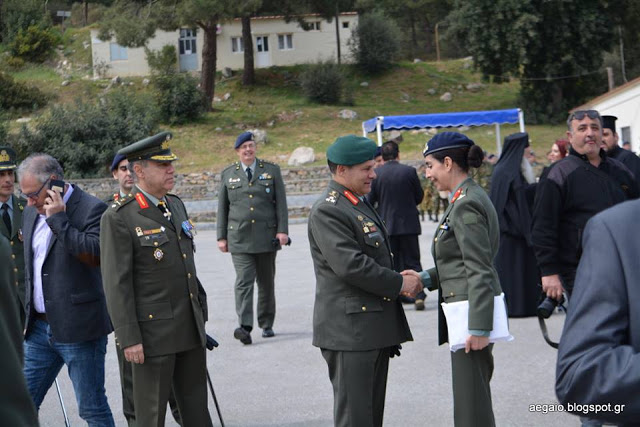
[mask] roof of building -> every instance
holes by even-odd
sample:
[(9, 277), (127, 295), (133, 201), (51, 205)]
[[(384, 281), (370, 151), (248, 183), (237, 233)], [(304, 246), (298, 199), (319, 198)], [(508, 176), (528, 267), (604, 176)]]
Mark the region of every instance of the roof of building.
[(640, 85), (640, 76), (601, 95), (596, 97), (581, 105), (574, 108), (569, 112), (572, 112), (578, 110), (588, 109), (602, 102), (620, 94), (639, 85)]

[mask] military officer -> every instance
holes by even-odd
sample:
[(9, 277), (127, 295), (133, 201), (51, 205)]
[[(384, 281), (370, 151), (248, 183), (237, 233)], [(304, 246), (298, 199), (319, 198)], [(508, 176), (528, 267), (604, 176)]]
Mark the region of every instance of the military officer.
[[(468, 301), (468, 334), (464, 349), (451, 352), (454, 411), (454, 422), (456, 427), (469, 426), (495, 426), (492, 404), (490, 385), (494, 364), (489, 336), (493, 329), (494, 309), (494, 298), (502, 293), (498, 275), (493, 264), (499, 245), (499, 227), (497, 213), (486, 192), (469, 175), (469, 168), (477, 168), (482, 164), (483, 154), (482, 149), (466, 136), (456, 132), (444, 132), (437, 135), (428, 142), (423, 153), (427, 170), (426, 174), (439, 191), (450, 193), (451, 197), (434, 236), (432, 250), (435, 267), (420, 273), (408, 269), (401, 273), (423, 278), (423, 285), (431, 290), (439, 289), (439, 301), (446, 303)], [(447, 320), (439, 303), (439, 345), (448, 341)]]
[(23, 327), (20, 320), (18, 308), (14, 302), (15, 286), (15, 273), (13, 269), (14, 264), (11, 256), (12, 252), (9, 242), (4, 236), (0, 235), (0, 263), (3, 267), (0, 271), (0, 349), (0, 365), (4, 371), (0, 377), (0, 415), (3, 425), (18, 426), (38, 426), (37, 414), (31, 397), (28, 391), (23, 371)]
[(324, 193), (311, 209), (308, 225), (308, 234), (316, 277), (316, 293), (313, 318), (313, 345), (319, 347), (327, 363), (334, 394), (334, 421), (336, 426), (382, 426), (389, 358), (399, 354), (400, 344), (413, 339), (399, 298), (401, 294), (413, 297), (423, 288), (418, 277), (403, 276), (394, 271), (388, 235), (383, 222), (364, 197), (371, 189), (371, 183), (376, 176), (374, 169), (375, 142), (367, 138), (349, 135), (338, 138), (327, 150), (327, 157), (332, 179)]
[(183, 426), (211, 426), (207, 405), (205, 346), (206, 298), (200, 294), (195, 268), (193, 239), (195, 231), (182, 202), (177, 196), (168, 193), (174, 186), (174, 167), (172, 162), (177, 159), (170, 149), (171, 133), (163, 132), (124, 148), (118, 152), (125, 155), (137, 180), (130, 196), (116, 200), (101, 218), (101, 265), (107, 304), (119, 345), (123, 348), (125, 359), (132, 364), (133, 395), (136, 426), (163, 426), (167, 401), (172, 389), (175, 394)]
[(10, 242), (12, 252), (11, 256), (15, 264), (16, 279), (14, 285), (14, 289), (20, 317), (23, 327), (25, 320), (25, 311), (24, 307), (25, 299), (24, 270), (24, 259), (22, 225), (22, 213), (28, 202), (24, 199), (14, 195), (16, 161), (16, 153), (11, 147), (3, 146), (0, 149), (0, 212), (2, 219), (0, 222), (0, 234), (5, 236)]
[(218, 247), (223, 252), (230, 252), (236, 272), (235, 291), (236, 310), (240, 326), (234, 330), (234, 337), (246, 345), (252, 343), (251, 333), (253, 326), (253, 299), (254, 281), (257, 281), (259, 294), (257, 308), (257, 318), (259, 327), (263, 329), (262, 337), (269, 338), (274, 336), (273, 326), (276, 310), (275, 291), (274, 287), (276, 250), (289, 243), (288, 230), (288, 217), (285, 187), (278, 165), (256, 158), (256, 145), (252, 132), (244, 132), (236, 139), (235, 146), (239, 161), (229, 166), (222, 172), (218, 203), (217, 224)]
[(110, 169), (113, 177), (118, 183), (119, 191), (112, 196), (109, 202), (115, 201), (128, 195), (131, 193), (133, 186), (133, 179), (132, 174), (128, 167), (129, 163), (125, 155), (117, 153), (113, 160)]

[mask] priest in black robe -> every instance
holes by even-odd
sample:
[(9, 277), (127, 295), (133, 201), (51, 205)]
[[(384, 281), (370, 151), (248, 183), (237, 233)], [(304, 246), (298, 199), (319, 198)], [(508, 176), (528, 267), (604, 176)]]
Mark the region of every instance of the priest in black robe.
[(493, 172), (490, 196), (498, 215), (500, 228), (500, 248), (494, 261), (501, 285), (506, 297), (509, 317), (536, 316), (536, 309), (541, 290), (539, 286), (539, 273), (531, 242), (531, 215), (535, 190), (535, 178), (530, 164), (525, 155), (525, 151), (529, 150), (529, 137), (527, 133), (516, 133), (505, 137), (503, 151)]
[(625, 165), (633, 174), (636, 181), (640, 183), (640, 158), (634, 153), (619, 146), (619, 137), (616, 128), (616, 123), (617, 117), (604, 115), (602, 116), (603, 130), (603, 142), (605, 145), (604, 149), (606, 150), (607, 156), (616, 159)]

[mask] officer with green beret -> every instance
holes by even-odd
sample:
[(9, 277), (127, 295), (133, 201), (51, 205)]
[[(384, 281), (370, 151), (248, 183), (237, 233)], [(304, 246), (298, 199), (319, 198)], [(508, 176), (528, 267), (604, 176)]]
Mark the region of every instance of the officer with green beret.
[(24, 198), (14, 196), (16, 160), (16, 153), (11, 147), (5, 146), (0, 146), (0, 213), (2, 217), (0, 223), (0, 234), (4, 236), (9, 240), (12, 252), (11, 257), (15, 264), (16, 279), (14, 283), (15, 300), (18, 306), (21, 321), (23, 326), (25, 321), (25, 291), (24, 272), (25, 266), (24, 259), (22, 225), (22, 214), (27, 202)]
[(137, 426), (154, 426), (163, 425), (170, 392), (174, 391), (183, 427), (212, 425), (207, 406), (205, 343), (206, 297), (202, 292), (196, 273), (194, 257), (194, 227), (181, 200), (176, 196), (168, 193), (173, 187), (175, 182), (173, 161), (177, 159), (170, 149), (171, 133), (163, 132), (123, 148), (118, 152), (125, 155), (137, 181), (129, 196), (114, 201), (102, 217), (100, 239), (102, 275), (109, 313), (114, 327), (117, 341), (122, 348), (126, 361), (131, 363), (135, 421)]
[[(33, 401), (28, 391), (23, 371), (23, 327), (15, 300), (15, 279), (14, 264), (11, 256), (12, 252), (9, 242), (4, 236), (0, 235), (0, 263), (3, 267), (0, 271), (0, 349), (0, 365), (3, 371), (0, 377), (0, 419), (5, 426), (38, 426), (38, 421), (37, 415)], [(0, 153), (4, 150), (0, 147)]]
[(273, 327), (276, 311), (275, 291), (274, 287), (276, 251), (290, 242), (288, 235), (288, 215), (285, 188), (279, 166), (256, 157), (256, 144), (252, 132), (244, 132), (236, 139), (235, 148), (239, 160), (222, 171), (218, 200), (217, 227), (218, 248), (223, 252), (230, 252), (236, 272), (235, 291), (236, 309), (239, 325), (234, 332), (234, 337), (246, 345), (252, 343), (251, 334), (253, 327), (253, 301), (254, 281), (258, 286), (257, 318), (259, 327), (263, 329), (262, 338), (274, 337)]
[(313, 317), (313, 345), (319, 347), (327, 363), (334, 394), (334, 422), (336, 426), (382, 426), (389, 358), (399, 354), (400, 344), (413, 339), (399, 297), (401, 295), (414, 297), (422, 288), (420, 280), (413, 276), (404, 276), (394, 271), (388, 235), (383, 222), (364, 197), (371, 189), (371, 183), (376, 176), (374, 169), (375, 142), (367, 138), (349, 135), (338, 138), (327, 150), (327, 157), (332, 179), (322, 196), (312, 207), (308, 223), (308, 235), (316, 277), (316, 293)]

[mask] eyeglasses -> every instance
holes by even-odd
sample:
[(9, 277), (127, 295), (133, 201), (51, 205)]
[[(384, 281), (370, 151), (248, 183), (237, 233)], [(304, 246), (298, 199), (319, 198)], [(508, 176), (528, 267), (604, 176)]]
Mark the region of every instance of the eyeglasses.
[(569, 119), (568, 117), (568, 122), (571, 122), (573, 120), (582, 120), (586, 116), (592, 119), (597, 119), (602, 122), (599, 112), (595, 110), (577, 110), (570, 114)]
[(49, 177), (43, 184), (36, 192), (26, 193), (20, 192), (21, 196), (26, 199), (37, 199), (39, 195), (49, 181), (50, 179)]

